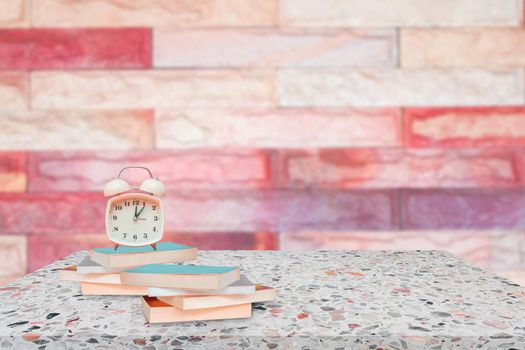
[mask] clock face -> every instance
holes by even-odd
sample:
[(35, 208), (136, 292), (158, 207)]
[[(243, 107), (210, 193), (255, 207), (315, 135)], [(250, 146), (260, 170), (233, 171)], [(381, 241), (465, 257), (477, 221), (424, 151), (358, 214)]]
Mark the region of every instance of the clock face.
[(162, 238), (164, 226), (164, 215), (161, 200), (150, 195), (139, 193), (129, 193), (112, 198), (108, 203), (106, 213), (106, 228), (109, 238), (114, 242), (122, 245), (133, 246), (139, 246), (151, 244), (158, 241)]

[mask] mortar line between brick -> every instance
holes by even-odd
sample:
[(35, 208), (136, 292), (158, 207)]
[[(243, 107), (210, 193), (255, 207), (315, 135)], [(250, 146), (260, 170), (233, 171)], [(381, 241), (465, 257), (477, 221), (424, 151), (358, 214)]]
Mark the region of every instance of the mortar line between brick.
[(30, 69), (27, 73), (26, 81), (27, 87), (27, 106), (29, 111), (31, 111), (33, 110), (32, 101), (32, 72)]
[(27, 17), (29, 28), (33, 28), (33, 2), (34, 1), (31, 0), (27, 1), (27, 3), (28, 8), (27, 9), (27, 13), (28, 19)]
[(402, 203), (403, 189), (401, 188), (400, 187), (397, 191), (398, 193), (396, 197), (397, 197), (397, 201), (396, 206), (397, 204), (397, 209), (398, 231), (402, 231), (404, 229), (402, 219), (403, 215), (402, 214), (403, 209), (402, 207)]

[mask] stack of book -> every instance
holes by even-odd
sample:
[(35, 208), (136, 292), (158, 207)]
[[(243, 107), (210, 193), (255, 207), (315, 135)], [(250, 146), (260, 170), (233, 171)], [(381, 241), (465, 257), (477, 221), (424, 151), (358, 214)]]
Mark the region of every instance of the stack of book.
[(136, 295), (142, 297), (142, 308), (146, 317), (150, 323), (243, 318), (251, 317), (251, 303), (274, 300), (276, 292), (273, 288), (254, 284), (245, 276), (240, 273), (239, 267), (223, 266), (212, 266), (180, 264), (197, 258), (197, 248), (169, 242), (160, 242), (155, 250), (150, 246), (140, 247), (99, 248), (91, 250), (86, 258), (77, 265), (59, 270), (61, 280), (80, 282), (82, 295)]

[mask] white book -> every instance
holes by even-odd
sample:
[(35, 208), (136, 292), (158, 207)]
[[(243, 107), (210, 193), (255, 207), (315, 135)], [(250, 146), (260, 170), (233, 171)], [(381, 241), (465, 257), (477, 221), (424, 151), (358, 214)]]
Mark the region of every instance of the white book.
[(241, 275), (239, 280), (235, 281), (230, 285), (220, 290), (204, 291), (199, 291), (179, 289), (170, 288), (152, 287), (148, 287), (148, 295), (152, 297), (165, 296), (183, 296), (206, 295), (235, 295), (239, 294), (250, 295), (255, 293), (256, 287), (245, 275)]
[(127, 268), (121, 267), (123, 268), (107, 268), (93, 261), (87, 256), (77, 265), (77, 273), (80, 274), (88, 274), (111, 273), (120, 272)]

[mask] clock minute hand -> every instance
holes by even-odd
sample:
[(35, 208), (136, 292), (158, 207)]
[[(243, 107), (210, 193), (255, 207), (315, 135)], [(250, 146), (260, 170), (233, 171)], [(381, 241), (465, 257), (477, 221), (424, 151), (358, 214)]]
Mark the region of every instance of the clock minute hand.
[(145, 208), (145, 204), (143, 204), (143, 206), (140, 210), (136, 215), (137, 219), (139, 215), (140, 217), (140, 215)]

